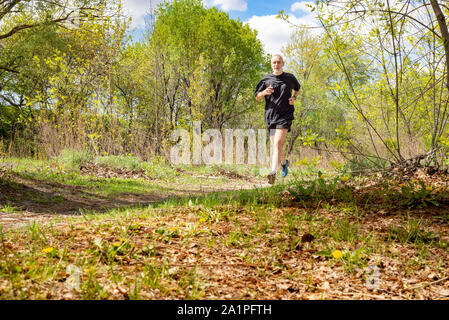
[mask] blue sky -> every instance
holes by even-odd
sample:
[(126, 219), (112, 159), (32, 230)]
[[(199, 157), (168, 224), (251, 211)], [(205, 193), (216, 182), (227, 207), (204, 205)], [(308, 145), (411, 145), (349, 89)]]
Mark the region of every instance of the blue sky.
[[(290, 12), (291, 7), (294, 3), (299, 2), (308, 2), (306, 1), (279, 0), (275, 1), (261, 0), (248, 0), (246, 1), (240, 1), (247, 4), (247, 9), (244, 11), (239, 11), (235, 10), (229, 11), (230, 17), (234, 19), (240, 18), (241, 21), (245, 21), (249, 20), (253, 16), (264, 16), (276, 14), (281, 10), (283, 10), (286, 12)], [(296, 16), (301, 16), (305, 14), (302, 12), (296, 11)], [(218, 9), (223, 6), (217, 5)]]
[[(245, 23), (249, 23), (250, 27), (258, 31), (258, 37), (261, 41), (266, 52), (272, 54), (281, 52), (281, 48), (287, 44), (293, 29), (287, 22), (275, 18), (279, 11), (284, 10), (284, 12), (290, 16), (292, 22), (296, 24), (302, 24), (310, 26), (317, 26), (317, 22), (314, 15), (305, 4), (314, 2), (313, 1), (293, 0), (209, 0), (203, 0), (203, 3), (208, 7), (214, 6), (228, 13), (231, 18), (238, 19)], [(150, 4), (150, 0), (122, 0), (125, 11), (133, 19), (132, 26), (134, 30), (133, 35), (138, 36), (145, 26), (144, 19), (145, 14), (149, 12)], [(154, 5), (162, 0), (151, 0)]]

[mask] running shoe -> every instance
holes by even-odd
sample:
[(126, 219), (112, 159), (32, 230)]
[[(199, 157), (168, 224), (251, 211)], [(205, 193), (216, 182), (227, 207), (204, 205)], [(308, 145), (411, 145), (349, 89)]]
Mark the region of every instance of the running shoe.
[(286, 163), (285, 164), (281, 164), (282, 169), (281, 174), (281, 175), (284, 179), (287, 175), (288, 173), (288, 167), (289, 161), (290, 160), (286, 159)]

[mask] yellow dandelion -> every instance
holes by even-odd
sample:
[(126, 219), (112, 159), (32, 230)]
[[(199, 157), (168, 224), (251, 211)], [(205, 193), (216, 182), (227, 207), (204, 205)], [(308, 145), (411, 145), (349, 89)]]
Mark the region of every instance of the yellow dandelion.
[(84, 269), (84, 272), (90, 274), (88, 273), (92, 273), (96, 270), (95, 269), (92, 265), (92, 267)]
[(339, 250), (335, 250), (332, 252), (332, 256), (336, 259), (338, 259), (342, 258), (343, 255), (341, 251)]
[(54, 250), (54, 248), (52, 247), (47, 247), (43, 249), (42, 250), (43, 253), (48, 253), (46, 254), (53, 252)]
[(411, 182), (413, 183), (419, 183), (419, 180), (416, 179)]
[(323, 175), (322, 173), (320, 176), (321, 179), (324, 179), (325, 177), (324, 173)]
[(426, 186), (426, 191), (431, 191), (434, 189), (430, 186), (428, 186), (427, 188)]
[(342, 176), (342, 181), (345, 182), (349, 180), (349, 177), (345, 176), (343, 178)]
[(115, 242), (111, 244), (115, 247), (118, 247), (122, 244), (119, 242)]
[(207, 220), (204, 218), (200, 218), (199, 221), (199, 223), (203, 223)]
[(174, 231), (178, 230), (178, 227), (172, 227), (168, 230), (170, 231)]
[(186, 226), (186, 223), (183, 221), (181, 221), (181, 225)]

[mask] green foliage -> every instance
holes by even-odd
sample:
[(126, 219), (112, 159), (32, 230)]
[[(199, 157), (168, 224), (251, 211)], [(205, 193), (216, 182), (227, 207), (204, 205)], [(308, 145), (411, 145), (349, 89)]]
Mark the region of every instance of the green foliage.
[[(69, 284), (66, 266), (75, 265), (79, 271), (79, 290), (70, 291), (74, 299), (96, 299), (181, 298), (196, 299), (217, 297), (216, 287), (235, 274), (235, 268), (253, 270), (255, 279), (263, 281), (272, 279), (274, 274), (281, 283), (305, 283), (305, 290), (298, 293), (298, 297), (316, 293), (317, 285), (312, 279), (316, 268), (297, 269), (297, 265), (319, 264), (323, 275), (330, 271), (329, 286), (336, 287), (352, 273), (355, 280), (351, 288), (356, 292), (368, 271), (377, 265), (384, 271), (392, 264), (402, 266), (407, 276), (427, 278), (430, 273), (445, 272), (444, 263), (447, 259), (447, 243), (432, 230), (447, 231), (447, 212), (432, 210), (432, 215), (424, 214), (421, 219), (398, 219), (407, 215), (409, 210), (396, 204), (400, 196), (394, 196), (395, 205), (386, 219), (383, 205), (377, 201), (373, 204), (364, 202), (364, 194), (391, 194), (391, 183), (373, 184), (371, 180), (349, 181), (349, 176), (338, 176), (339, 182), (330, 187), (335, 177), (320, 172), (314, 179), (317, 203), (292, 203), (286, 191), (291, 185), (279, 185), (251, 190), (221, 191), (196, 196), (171, 193), (185, 177), (200, 172), (198, 168), (185, 166), (171, 186), (165, 181), (154, 180), (143, 186), (146, 199), (150, 189), (158, 187), (156, 194), (164, 197), (152, 204), (140, 203), (134, 207), (122, 207), (122, 196), (130, 195), (123, 185), (137, 182), (132, 179), (123, 179), (118, 197), (107, 197), (108, 185), (113, 179), (86, 178), (87, 183), (76, 191), (87, 190), (82, 196), (95, 192), (114, 206), (106, 210), (100, 202), (93, 211), (84, 210), (81, 216), (62, 217), (43, 224), (35, 223), (23, 228), (9, 228), (7, 232), (0, 224), (0, 297), (8, 299), (52, 299), (67, 298), (66, 291), (56, 287), (48, 287), (48, 283)], [(76, 172), (68, 173), (53, 161), (2, 159), (1, 173), (10, 178), (14, 177), (22, 183), (14, 192), (23, 191), (22, 185), (27, 177), (40, 182), (50, 192), (65, 190), (73, 197), (72, 178), (85, 179)], [(356, 185), (358, 191), (351, 194), (354, 203), (339, 202), (339, 195), (345, 187), (344, 183)], [(236, 298), (247, 297), (247, 290), (229, 280), (226, 289), (230, 292), (240, 290)], [(214, 277), (210, 277), (199, 269), (210, 270), (211, 266), (217, 271)], [(253, 281), (249, 289), (260, 294), (260, 286)], [(196, 187), (205, 182), (196, 178), (188, 183)], [(294, 292), (286, 286), (280, 294), (291, 296)], [(387, 232), (384, 227), (386, 221), (396, 221)], [(58, 184), (53, 184), (56, 173), (60, 174)], [(256, 297), (269, 297), (280, 296), (278, 291), (271, 296), (261, 295)], [(12, 212), (12, 205), (6, 205), (6, 212)], [(162, 159), (154, 159), (153, 163), (163, 164)], [(28, 202), (34, 200), (27, 197), (21, 200)], [(11, 185), (2, 184), (2, 190)], [(44, 175), (53, 171), (54, 176)], [(323, 198), (322, 190), (329, 198)]]
[(308, 187), (304, 187), (302, 183), (296, 183), (295, 182), (294, 187), (289, 188), (288, 191), (296, 200), (307, 199), (311, 197), (316, 188), (316, 184), (314, 180)]
[[(446, 106), (449, 92), (441, 85), (437, 85), (438, 79), (444, 79), (445, 68), (438, 62), (444, 59), (445, 53), (440, 43), (442, 38), (436, 30), (416, 27), (413, 22), (405, 18), (420, 8), (418, 4), (412, 1), (406, 1), (407, 5), (399, 6), (391, 3), (386, 7), (382, 1), (371, 3), (367, 1), (354, 2), (318, 1), (316, 6), (319, 20), (323, 24), (327, 40), (324, 44), (324, 51), (334, 67), (338, 68), (338, 77), (330, 82), (329, 88), (343, 105), (349, 136), (336, 139), (335, 146), (340, 150), (362, 155), (381, 157), (396, 163), (427, 153), (433, 155), (427, 158), (427, 165), (441, 165), (445, 159), (436, 156), (443, 144), (444, 137), (448, 134), (446, 125), (448, 117)], [(432, 25), (437, 24), (434, 16), (429, 11), (429, 18), (433, 19)], [(366, 32), (360, 33), (361, 28)]]
[(302, 166), (309, 167), (317, 167), (321, 157), (319, 156), (315, 157), (314, 157), (310, 160), (306, 157), (300, 160), (295, 163), (298, 167)]
[[(2, 41), (0, 86), (2, 90), (0, 117), (0, 135), (4, 148), (8, 147), (13, 155), (32, 155), (38, 159), (57, 155), (65, 148), (77, 149), (88, 148), (95, 154), (134, 154), (147, 161), (157, 155), (167, 156), (170, 146), (169, 135), (174, 128), (189, 128), (192, 120), (203, 120), (203, 127), (221, 128), (227, 125), (241, 122), (239, 116), (257, 108), (252, 92), (254, 84), (267, 67), (261, 44), (254, 31), (240, 21), (230, 19), (226, 13), (215, 8), (205, 8), (201, 1), (187, 0), (161, 3), (157, 11), (158, 17), (151, 34), (147, 34), (144, 40), (131, 43), (125, 36), (129, 23), (123, 19), (119, 1), (81, 0), (82, 11), (89, 10), (77, 27), (48, 23), (28, 28)], [(4, 31), (15, 24), (37, 22), (54, 17), (60, 4), (42, 0), (46, 5), (35, 12), (22, 5), (11, 12), (11, 18), (2, 16)], [(5, 140), (11, 145), (4, 146)]]
[(167, 119), (169, 130), (177, 125), (188, 125), (187, 116), (190, 120), (202, 120), (203, 128), (222, 128), (226, 121), (230, 121), (243, 112), (250, 110), (256, 105), (252, 94), (254, 85), (260, 77), (264, 60), (262, 46), (254, 31), (239, 21), (233, 20), (225, 13), (215, 8), (206, 9), (199, 0), (179, 0), (161, 5), (158, 10), (158, 17), (150, 44), (157, 56), (157, 63), (165, 67), (159, 71), (166, 77), (171, 76), (161, 89), (173, 93), (172, 99), (160, 102), (162, 108), (167, 108), (174, 105), (178, 96), (184, 96), (190, 108), (177, 108), (176, 118)]
[[(43, 1), (33, 1), (33, 6), (40, 5), (38, 10), (27, 2), (18, 0), (19, 5), (2, 19), (2, 25), (5, 29), (12, 28), (13, 24), (31, 26), (3, 40), (0, 58), (0, 65), (4, 71), (0, 77), (0, 86), (2, 90), (1, 102), (16, 111), (13, 118), (8, 117), (9, 134), (13, 139), (10, 147), (13, 154), (30, 155), (30, 151), (36, 150), (32, 156), (39, 157), (53, 156), (65, 148), (83, 148), (88, 142), (88, 135), (99, 131), (98, 123), (88, 121), (95, 117), (94, 98), (100, 95), (101, 90), (108, 95), (105, 105), (109, 107), (113, 97), (110, 89), (112, 69), (106, 70), (106, 65), (111, 65), (116, 56), (124, 35), (126, 23), (120, 19), (112, 20), (110, 15), (120, 14), (120, 7), (117, 1), (91, 0), (82, 0), (78, 2), (79, 12), (83, 16), (78, 26), (53, 23), (56, 16), (63, 17), (65, 8), (59, 2)], [(22, 139), (27, 140), (28, 149), (16, 143)], [(0, 119), (5, 119), (7, 108), (2, 108)], [(70, 18), (76, 13), (72, 12)], [(95, 149), (96, 145), (89, 148)]]
[(404, 243), (427, 243), (437, 241), (439, 237), (431, 231), (427, 231), (423, 230), (422, 225), (422, 220), (410, 219), (405, 227), (401, 226), (391, 226), (389, 230), (389, 237), (394, 240)]
[[(8, 139), (12, 138), (14, 126), (18, 117), (18, 110), (15, 108), (11, 106), (0, 106), (0, 139), (8, 140)], [(19, 129), (23, 130), (23, 126)]]
[(0, 213), (12, 213), (19, 212), (20, 210), (20, 209), (16, 207), (9, 204), (5, 204), (0, 206)]
[(428, 206), (437, 206), (439, 205), (436, 194), (433, 188), (425, 185), (425, 183), (421, 180), (417, 181), (408, 182), (406, 185), (401, 185), (401, 191), (399, 195), (401, 200), (401, 205), (406, 206), (410, 208), (418, 208)]
[(167, 161), (160, 158), (154, 158), (149, 161), (142, 163), (142, 167), (148, 175), (157, 179), (164, 179), (162, 180), (173, 178), (180, 174), (174, 169)]
[(367, 253), (370, 251), (365, 248), (366, 247), (362, 247), (360, 248), (355, 250), (351, 252), (347, 252), (343, 254), (344, 267), (346, 271), (351, 273), (357, 268), (363, 268), (367, 266)]
[(348, 241), (348, 242), (352, 243), (356, 240), (357, 240), (359, 232), (359, 227), (357, 224), (351, 223), (348, 219), (344, 219), (342, 220), (337, 220), (331, 227), (328, 231), (330, 237), (331, 237), (336, 241)]
[(108, 167), (113, 168), (124, 168), (132, 170), (138, 170), (143, 169), (144, 165), (141, 159), (135, 156), (129, 154), (127, 155), (116, 156), (112, 155), (104, 156), (99, 156), (95, 157), (94, 162), (99, 165)]
[(301, 85), (301, 92), (299, 102), (295, 109), (295, 117), (297, 125), (292, 126), (291, 137), (287, 137), (288, 149), (293, 151), (295, 147), (307, 146), (319, 148), (333, 140), (336, 134), (335, 129), (340, 125), (344, 123), (343, 106), (341, 103), (334, 95), (330, 94), (328, 88), (332, 82), (338, 81), (341, 76), (326, 55), (324, 50), (327, 39), (321, 36), (312, 36), (308, 30), (304, 28), (297, 28), (293, 33), (289, 43), (284, 50), (285, 58), (287, 62), (287, 70), (295, 75), (298, 79)]
[(321, 157), (320, 156), (310, 159), (306, 156), (298, 161), (294, 164), (299, 168), (296, 170), (291, 170), (291, 174), (292, 176), (295, 180), (308, 179), (314, 179), (317, 175), (320, 170), (319, 167), (319, 163), (321, 159)]
[(347, 193), (352, 191), (343, 183), (349, 178), (345, 175), (337, 176), (328, 180), (326, 175), (318, 170), (317, 177), (311, 181), (297, 178), (292, 181), (287, 188), (287, 191), (294, 197), (295, 201), (327, 199), (327, 200), (336, 199), (342, 200), (344, 199), (349, 200), (350, 195)]
[(372, 171), (373, 169), (377, 169), (386, 168), (387, 166), (387, 161), (385, 160), (373, 157), (373, 158), (369, 157), (359, 156), (353, 156), (346, 162), (344, 170), (346, 171), (356, 173), (360, 173)]
[(80, 150), (80, 151), (69, 149), (64, 149), (56, 159), (67, 168), (74, 170), (78, 170), (84, 165), (89, 162), (93, 161), (94, 157), (91, 151), (87, 149)]
[(363, 247), (357, 249), (353, 251), (347, 251), (342, 253), (341, 258), (337, 258), (333, 255), (336, 250), (330, 247), (326, 247), (326, 248), (315, 253), (315, 255), (321, 256), (331, 260), (333, 264), (342, 263), (345, 271), (351, 273), (357, 268), (363, 268), (367, 266), (367, 254), (369, 251), (367, 248)]

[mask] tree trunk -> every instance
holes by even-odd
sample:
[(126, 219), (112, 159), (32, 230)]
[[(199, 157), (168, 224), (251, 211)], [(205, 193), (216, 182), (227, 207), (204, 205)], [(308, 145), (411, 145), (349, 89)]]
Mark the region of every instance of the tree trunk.
[(430, 0), (431, 5), (436, 16), (439, 26), (444, 45), (445, 52), (446, 58), (446, 87), (449, 91), (449, 34), (448, 27), (446, 22), (445, 17), (437, 1), (438, 0)]

